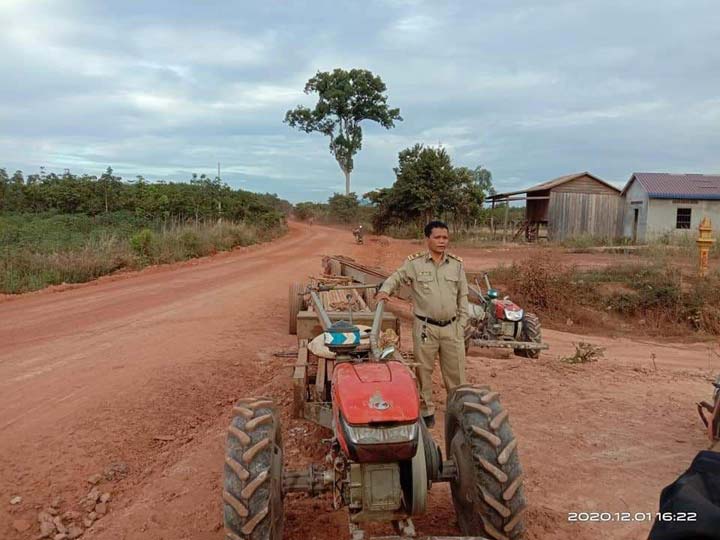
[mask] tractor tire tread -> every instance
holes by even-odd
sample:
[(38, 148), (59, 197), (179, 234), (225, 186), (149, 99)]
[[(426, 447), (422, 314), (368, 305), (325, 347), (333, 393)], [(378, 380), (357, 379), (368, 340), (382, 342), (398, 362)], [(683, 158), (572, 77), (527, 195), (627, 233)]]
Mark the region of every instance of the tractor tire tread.
[[(229, 540), (279, 540), (282, 529), (282, 515), (276, 517), (277, 510), (282, 514), (282, 508), (276, 505), (282, 498), (282, 478), (277, 478), (273, 463), (282, 458), (279, 417), (273, 401), (266, 397), (239, 399), (233, 409), (234, 415), (228, 430), (225, 461), (223, 499), (225, 530), (225, 538)], [(274, 523), (279, 519), (280, 525)], [(267, 518), (272, 513), (272, 519)]]
[(486, 387), (476, 388), (461, 386), (452, 393), (448, 401), (448, 419), (453, 418), (446, 436), (447, 451), (450, 456), (450, 441), (457, 430), (462, 429), (466, 443), (470, 445), (474, 471), (476, 492), (473, 498), (473, 506), (481, 520), (484, 531), (462, 531), (466, 534), (484, 535), (495, 540), (518, 540), (523, 534), (522, 515), (526, 506), (523, 488), (523, 476), (517, 452), (517, 442), (509, 422), (509, 412), (502, 407), (499, 400), (499, 393)]
[[(532, 313), (526, 313), (524, 317), (524, 322), (522, 332), (522, 337), (524, 342), (538, 343), (542, 343), (542, 335), (540, 321), (536, 315)], [(518, 356), (533, 359), (538, 359), (540, 355), (540, 350), (517, 349), (514, 353)]]

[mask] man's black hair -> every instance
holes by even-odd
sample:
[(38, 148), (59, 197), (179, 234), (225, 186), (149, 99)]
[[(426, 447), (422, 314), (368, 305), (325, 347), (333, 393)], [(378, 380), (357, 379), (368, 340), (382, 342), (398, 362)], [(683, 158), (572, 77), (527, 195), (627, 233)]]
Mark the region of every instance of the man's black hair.
[(433, 229), (438, 228), (444, 229), (449, 231), (449, 228), (447, 224), (439, 220), (435, 220), (430, 222), (425, 226), (424, 231), (425, 237), (430, 238)]

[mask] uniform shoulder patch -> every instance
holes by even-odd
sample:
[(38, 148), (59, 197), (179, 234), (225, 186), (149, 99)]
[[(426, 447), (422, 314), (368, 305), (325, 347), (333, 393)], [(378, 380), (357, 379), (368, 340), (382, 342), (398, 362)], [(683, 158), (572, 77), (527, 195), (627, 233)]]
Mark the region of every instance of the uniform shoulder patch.
[(452, 253), (446, 252), (446, 254), (447, 256), (456, 260), (462, 263), (463, 261), (464, 260), (460, 257)]
[(412, 260), (416, 259), (420, 257), (425, 253), (423, 252), (418, 252), (407, 257), (407, 260)]

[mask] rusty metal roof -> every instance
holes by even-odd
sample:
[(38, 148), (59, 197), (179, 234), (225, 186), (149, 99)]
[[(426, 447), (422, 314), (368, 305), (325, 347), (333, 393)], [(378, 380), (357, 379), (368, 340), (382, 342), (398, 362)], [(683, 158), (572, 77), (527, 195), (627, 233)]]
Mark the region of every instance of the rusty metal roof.
[(670, 199), (697, 199), (720, 200), (720, 175), (686, 174), (653, 173), (635, 172), (631, 177), (623, 190), (623, 196), (635, 179), (639, 182), (651, 198)]
[(487, 200), (502, 199), (514, 195), (522, 193), (529, 193), (548, 190), (583, 176), (587, 176), (609, 187), (618, 192), (621, 192), (617, 187), (605, 181), (586, 171), (571, 174), (559, 177), (528, 188), (516, 191), (497, 194), (486, 198)]

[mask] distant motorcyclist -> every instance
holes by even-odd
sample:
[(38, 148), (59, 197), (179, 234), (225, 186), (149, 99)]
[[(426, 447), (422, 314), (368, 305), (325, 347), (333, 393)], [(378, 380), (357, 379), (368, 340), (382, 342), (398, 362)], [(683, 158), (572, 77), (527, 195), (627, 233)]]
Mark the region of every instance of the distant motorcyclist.
[(355, 237), (356, 243), (361, 244), (363, 244), (363, 240), (364, 234), (363, 226), (361, 223), (357, 228), (353, 230), (353, 233)]

